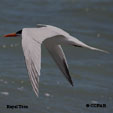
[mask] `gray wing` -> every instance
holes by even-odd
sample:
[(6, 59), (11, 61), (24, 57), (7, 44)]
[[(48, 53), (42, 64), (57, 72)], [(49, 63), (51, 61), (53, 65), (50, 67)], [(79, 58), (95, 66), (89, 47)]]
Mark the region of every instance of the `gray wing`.
[(62, 49), (60, 45), (52, 45), (52, 47), (49, 43), (45, 43), (45, 45), (52, 57), (61, 71), (65, 76), (66, 78), (73, 87), (73, 83), (68, 69), (68, 65), (66, 59), (66, 58)]
[(30, 35), (24, 34), (22, 40), (22, 45), (25, 58), (27, 68), (30, 80), (34, 91), (37, 96), (38, 96), (39, 82), (39, 78), (41, 66), (41, 44), (36, 42), (37, 41), (35, 41), (30, 37), (28, 36)]

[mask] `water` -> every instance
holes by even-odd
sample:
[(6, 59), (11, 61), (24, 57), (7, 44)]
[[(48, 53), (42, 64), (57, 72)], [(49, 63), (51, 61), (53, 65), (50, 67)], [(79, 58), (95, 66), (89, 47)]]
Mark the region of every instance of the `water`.
[[(106, 54), (86, 49), (76, 48), (75, 47), (63, 46), (64, 51), (66, 55), (69, 66), (70, 72), (74, 83), (74, 87), (71, 87), (65, 79), (62, 74), (58, 69), (46, 50), (44, 46), (42, 46), (42, 67), (40, 79), (40, 90), (39, 98), (36, 97), (33, 91), (30, 83), (25, 65), (24, 58), (21, 46), (21, 38), (1, 38), (0, 41), (0, 113), (8, 113), (12, 112), (17, 113), (55, 113), (112, 113), (113, 111), (113, 47), (113, 0), (58, 0), (21, 0), (17, 1), (13, 0), (0, 0), (0, 33), (1, 35), (17, 31), (24, 27), (33, 27), (37, 24), (48, 24), (57, 26), (65, 30), (82, 41), (90, 45), (106, 50), (110, 52), (110, 54)], [(27, 109), (15, 109), (11, 110), (6, 108), (6, 105), (27, 105), (30, 107)], [(85, 104), (106, 104), (107, 108), (87, 108)]]

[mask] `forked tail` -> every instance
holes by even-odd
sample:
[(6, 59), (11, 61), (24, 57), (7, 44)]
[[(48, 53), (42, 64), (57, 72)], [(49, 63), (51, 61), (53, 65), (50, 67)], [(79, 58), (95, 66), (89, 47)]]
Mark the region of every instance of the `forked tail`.
[(88, 48), (89, 49), (98, 51), (103, 52), (108, 54), (109, 52), (104, 50), (93, 47), (86, 44), (82, 42), (76, 38), (72, 37), (74, 36), (69, 36), (69, 40), (68, 40), (70, 44), (76, 46), (77, 47), (81, 47)]

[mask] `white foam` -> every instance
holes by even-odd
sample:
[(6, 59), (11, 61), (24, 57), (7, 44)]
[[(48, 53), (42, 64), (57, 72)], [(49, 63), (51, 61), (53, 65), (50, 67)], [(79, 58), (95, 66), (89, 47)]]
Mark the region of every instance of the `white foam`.
[(98, 103), (98, 101), (92, 100), (91, 103), (96, 104)]
[(1, 94), (6, 96), (9, 95), (9, 92), (0, 92)]
[(17, 88), (18, 90), (22, 91), (24, 88), (25, 87), (21, 87)]
[(2, 45), (3, 48), (6, 48), (6, 45)]
[(45, 93), (45, 96), (49, 97), (51, 95), (49, 93)]
[(3, 82), (6, 84), (8, 84), (8, 82), (6, 81)]

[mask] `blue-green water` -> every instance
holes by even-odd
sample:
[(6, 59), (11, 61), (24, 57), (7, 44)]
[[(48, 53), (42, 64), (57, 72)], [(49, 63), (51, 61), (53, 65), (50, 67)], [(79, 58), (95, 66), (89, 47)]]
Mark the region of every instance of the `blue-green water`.
[[(74, 87), (71, 87), (57, 67), (46, 50), (44, 46), (42, 46), (42, 67), (40, 79), (40, 90), (39, 98), (36, 97), (32, 89), (27, 72), (24, 60), (24, 58), (21, 46), (21, 38), (1, 38), (0, 41), (0, 113), (64, 113), (113, 113), (113, 1), (111, 0), (47, 0), (0, 0), (0, 36), (11, 32), (15, 32), (19, 30), (24, 27), (35, 27), (36, 24), (47, 24), (54, 25), (58, 27), (62, 28), (67, 31), (71, 34), (79, 39), (84, 42), (95, 47), (106, 50), (110, 52), (110, 54), (106, 54), (81, 48), (70, 47), (68, 46), (63, 47), (64, 51), (66, 55), (69, 66), (70, 72), (74, 83)], [(29, 109), (7, 109), (5, 105), (28, 105)], [(87, 108), (85, 104), (94, 104), (92, 103), (101, 104), (106, 104), (106, 108), (102, 108), (92, 107)]]

